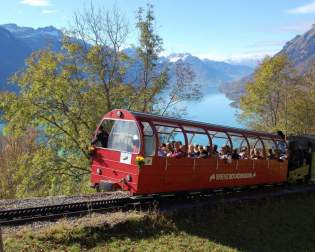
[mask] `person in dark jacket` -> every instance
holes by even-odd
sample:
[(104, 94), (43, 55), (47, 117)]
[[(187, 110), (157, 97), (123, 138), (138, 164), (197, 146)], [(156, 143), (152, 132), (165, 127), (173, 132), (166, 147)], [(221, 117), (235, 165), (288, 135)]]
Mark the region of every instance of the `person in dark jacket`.
[(99, 147), (107, 148), (108, 139), (109, 135), (108, 134), (105, 130), (102, 125), (101, 125), (98, 130), (98, 133), (97, 134), (91, 143), (93, 145), (95, 145)]

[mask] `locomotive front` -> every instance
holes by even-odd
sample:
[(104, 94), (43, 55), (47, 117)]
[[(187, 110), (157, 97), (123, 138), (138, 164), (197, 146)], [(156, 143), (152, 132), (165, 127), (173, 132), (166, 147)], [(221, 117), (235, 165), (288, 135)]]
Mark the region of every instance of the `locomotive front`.
[(121, 189), (130, 191), (132, 193), (136, 193), (139, 173), (139, 169), (136, 163), (140, 156), (142, 138), (138, 123), (135, 118), (130, 112), (123, 110), (113, 110), (105, 115), (98, 126), (92, 142), (91, 159), (92, 166), (91, 169), (91, 186), (99, 191), (100, 190), (110, 190)]

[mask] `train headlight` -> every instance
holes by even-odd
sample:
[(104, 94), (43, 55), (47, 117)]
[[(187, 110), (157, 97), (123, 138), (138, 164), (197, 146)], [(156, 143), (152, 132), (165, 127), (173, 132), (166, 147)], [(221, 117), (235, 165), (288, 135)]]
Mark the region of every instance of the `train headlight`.
[(102, 170), (99, 168), (97, 168), (96, 171), (97, 174), (100, 175), (102, 174)]
[(123, 113), (121, 111), (117, 111), (116, 114), (117, 117), (122, 118), (123, 117)]

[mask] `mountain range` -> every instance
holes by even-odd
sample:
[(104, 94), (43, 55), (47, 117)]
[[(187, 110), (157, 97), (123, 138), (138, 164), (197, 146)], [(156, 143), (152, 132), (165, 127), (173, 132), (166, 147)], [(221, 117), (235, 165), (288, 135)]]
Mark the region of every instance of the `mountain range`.
[[(17, 87), (13, 85), (8, 85), (8, 80), (11, 75), (25, 66), (25, 60), (32, 52), (49, 47), (53, 50), (57, 51), (61, 50), (62, 31), (59, 30), (52, 26), (35, 29), (28, 27), (22, 27), (15, 24), (5, 24), (0, 26), (0, 55), (3, 57), (0, 57), (0, 91), (10, 90), (11, 91), (17, 91)], [(174, 53), (167, 56), (160, 57), (159, 62), (162, 64), (168, 64), (171, 70), (176, 62), (181, 61), (189, 64), (194, 72), (196, 77), (195, 81), (201, 85), (204, 92), (209, 92), (223, 83), (229, 82), (240, 79), (252, 73), (253, 69), (252, 67), (224, 62), (205, 59), (201, 59), (188, 53), (176, 54)], [(125, 53), (131, 57), (135, 57), (135, 51), (131, 48), (126, 48)], [(172, 69), (170, 73), (172, 76)]]
[[(298, 35), (291, 40), (287, 42), (281, 50), (274, 55), (287, 55), (291, 63), (296, 70), (299, 74), (303, 74), (308, 71), (311, 66), (315, 63), (315, 23), (310, 30), (301, 35)], [(253, 73), (246, 76), (239, 80), (229, 82), (222, 84), (219, 88), (227, 97), (234, 101), (234, 105), (237, 105), (241, 96), (245, 93), (245, 84), (253, 78)]]

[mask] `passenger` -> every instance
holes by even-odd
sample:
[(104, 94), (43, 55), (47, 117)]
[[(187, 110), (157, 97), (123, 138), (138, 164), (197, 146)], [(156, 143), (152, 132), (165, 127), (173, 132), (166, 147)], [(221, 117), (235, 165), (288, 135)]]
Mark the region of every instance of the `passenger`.
[(188, 155), (186, 155), (190, 158), (195, 158), (197, 156), (194, 150), (194, 145), (192, 144), (190, 144), (188, 148)]
[(180, 158), (184, 157), (184, 154), (182, 150), (181, 151), (181, 146), (180, 142), (175, 142), (175, 148), (173, 154), (170, 156), (176, 158)]
[(205, 146), (204, 148), (206, 151), (209, 158), (211, 157), (212, 153), (212, 149), (210, 145)]
[(183, 153), (183, 157), (185, 157), (187, 152), (187, 150), (186, 145), (182, 145), (180, 141), (179, 140), (180, 144), (180, 149), (181, 149)]
[(275, 154), (275, 158), (276, 160), (280, 160), (280, 152), (277, 148), (274, 152)]
[(257, 149), (255, 148), (254, 147), (251, 151), (250, 158), (256, 160), (259, 158), (259, 154)]
[(165, 156), (170, 157), (171, 157), (174, 152), (174, 149), (172, 143), (167, 143), (166, 149), (167, 151), (167, 155)]
[(264, 155), (265, 157), (263, 150), (262, 149), (258, 149), (257, 151), (258, 155), (258, 159), (264, 159)]
[(166, 144), (164, 143), (162, 143), (158, 151), (158, 156), (162, 157), (166, 157), (167, 153), (167, 151)]
[(207, 148), (205, 148), (201, 145), (199, 145), (199, 153), (200, 153), (198, 157), (201, 158), (207, 158), (208, 157), (208, 153), (206, 149)]
[(243, 147), (239, 155), (240, 157), (240, 159), (248, 159), (248, 156), (247, 147)]
[(228, 155), (232, 155), (232, 151), (230, 146), (229, 145), (225, 145), (226, 153)]
[(285, 140), (286, 142), (286, 137), (282, 131), (278, 131), (277, 134), (281, 137), (282, 141), (278, 141), (278, 147), (280, 151), (280, 155), (285, 154), (286, 154), (286, 147)]
[(217, 156), (219, 155), (218, 149), (218, 145), (213, 145), (212, 150), (212, 155)]
[(226, 145), (222, 147), (220, 151), (220, 159), (226, 159), (230, 158), (232, 154), (230, 150), (230, 147), (227, 145)]
[(195, 144), (194, 147), (195, 156), (198, 157), (199, 157), (200, 153), (199, 148), (199, 144)]
[(108, 133), (107, 133), (102, 125), (101, 124), (98, 130), (97, 134), (91, 143), (93, 145), (95, 145), (99, 147), (107, 148), (108, 138), (109, 137)]
[(239, 160), (240, 159), (240, 155), (238, 153), (237, 149), (234, 149), (232, 155), (232, 159)]
[(269, 160), (273, 160), (276, 159), (275, 155), (272, 150), (273, 149), (268, 149), (267, 159)]

